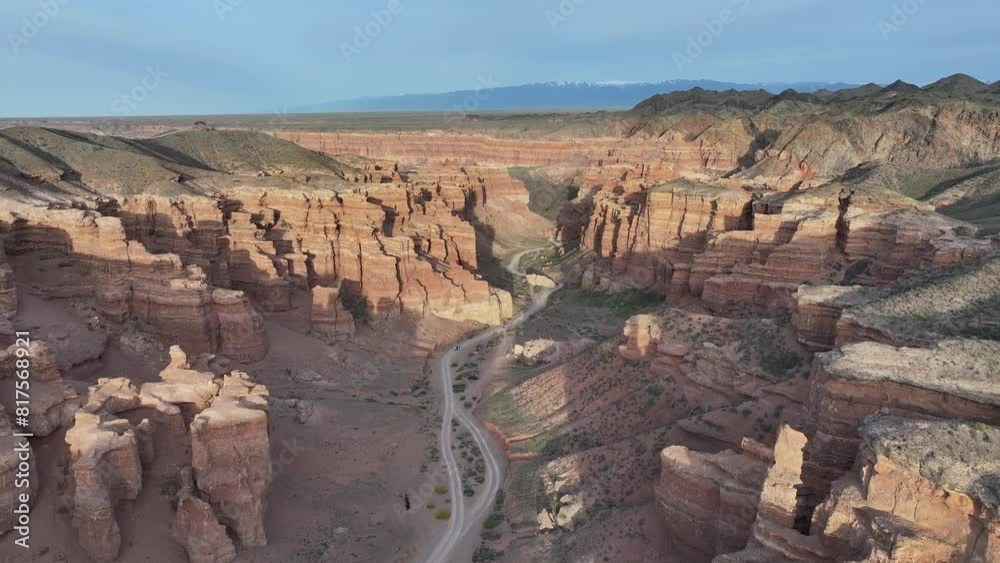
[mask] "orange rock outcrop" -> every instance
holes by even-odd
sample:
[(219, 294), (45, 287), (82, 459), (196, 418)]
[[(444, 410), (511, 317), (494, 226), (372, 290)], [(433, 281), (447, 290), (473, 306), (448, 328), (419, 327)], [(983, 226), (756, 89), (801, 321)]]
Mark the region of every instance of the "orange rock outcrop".
[(121, 546), (120, 528), (115, 517), (115, 508), (122, 500), (135, 500), (142, 489), (142, 470), (136, 433), (129, 422), (121, 419), (105, 418), (101, 415), (77, 412), (75, 424), (65, 436), (70, 452), (70, 469), (74, 486), (73, 509), (73, 523), (81, 547), (94, 559), (108, 561), (116, 559)]
[(690, 450), (682, 446), (672, 446), (661, 453), (662, 473), (654, 487), (658, 506), (665, 521), (670, 523), (667, 529), (667, 549), (673, 559), (679, 561), (708, 561), (717, 555), (742, 549), (747, 543), (757, 512), (762, 482), (770, 460), (769, 451), (758, 444), (748, 442), (743, 452), (724, 451), (716, 454), (707, 454)]
[[(185, 547), (191, 561), (232, 561), (236, 550), (225, 529), (230, 527), (245, 547), (267, 544), (263, 518), (272, 472), (267, 388), (254, 384), (246, 373), (234, 372), (219, 380), (213, 373), (197, 370), (181, 348), (174, 346), (170, 352), (170, 364), (161, 372), (160, 380), (137, 387), (125, 378), (103, 379), (89, 389), (83, 409), (76, 413), (75, 425), (66, 433), (74, 491), (73, 520), (81, 546), (96, 560), (114, 560), (122, 544), (121, 530), (115, 518), (115, 507), (122, 502), (136, 499), (143, 486), (143, 468), (154, 462), (154, 439), (157, 433), (169, 433), (190, 440), (191, 467), (181, 471), (177, 513), (173, 527), (175, 539)], [(129, 416), (139, 412), (151, 415), (136, 425), (116, 416)], [(204, 355), (194, 359), (199, 367), (212, 357)], [(184, 419), (193, 416), (188, 428)]]
[[(669, 295), (696, 295), (716, 311), (773, 315), (794, 309), (799, 285), (842, 281), (848, 270), (859, 270), (856, 279), (869, 284), (886, 284), (914, 269), (976, 262), (992, 250), (980, 241), (962, 235), (969, 227), (937, 214), (928, 207), (900, 196), (839, 187), (835, 184), (793, 194), (759, 198), (739, 189), (681, 179), (631, 193), (617, 194), (602, 191), (594, 195), (593, 211), (581, 237), (581, 245), (605, 260), (593, 264), (583, 277), (585, 286), (612, 291), (629, 287), (650, 287)], [(956, 245), (966, 250), (954, 252)]]
[(261, 546), (267, 543), (264, 527), (264, 517), (267, 493), (272, 477), (267, 389), (254, 384), (246, 374), (237, 372), (226, 376), (210, 407), (196, 415), (191, 424), (192, 465), (198, 489), (203, 492), (222, 523), (233, 529), (244, 546)]
[(133, 318), (145, 329), (167, 341), (179, 343), (195, 352), (217, 352), (223, 347), (235, 357), (248, 361), (261, 359), (267, 348), (261, 318), (242, 294), (217, 294), (200, 267), (193, 265), (185, 266), (180, 257), (173, 254), (153, 254), (139, 242), (128, 240), (120, 218), (102, 216), (96, 212), (72, 210), (41, 210), (25, 207), (12, 212), (7, 219), (7, 251), (16, 254), (47, 251), (64, 253), (81, 267), (84, 277), (77, 286), (61, 288), (66, 292), (95, 298), (98, 310), (105, 319), (117, 325)]
[(225, 526), (219, 523), (210, 504), (201, 499), (194, 487), (190, 468), (183, 468), (181, 478), (181, 489), (178, 495), (178, 504), (172, 531), (175, 538), (184, 548), (190, 563), (225, 563), (235, 560), (236, 556), (235, 546), (227, 534)]

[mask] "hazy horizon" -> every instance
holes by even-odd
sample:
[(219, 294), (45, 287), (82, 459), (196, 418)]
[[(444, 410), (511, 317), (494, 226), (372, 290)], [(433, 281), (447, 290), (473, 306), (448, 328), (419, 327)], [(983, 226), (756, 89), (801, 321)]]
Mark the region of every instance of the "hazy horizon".
[(412, 5), (406, 0), (374, 0), (334, 6), (312, 0), (294, 8), (242, 0), (179, 0), (171, 4), (93, 5), (74, 0), (13, 0), (0, 6), (6, 45), (0, 49), (0, 61), (18, 83), (0, 92), (0, 115), (18, 117), (247, 114), (276, 112), (354, 98), (472, 90), (486, 77), (501, 86), (555, 82), (636, 83), (705, 79), (737, 83), (807, 82), (886, 83), (901, 79), (922, 85), (954, 73), (966, 73), (989, 83), (999, 79), (994, 62), (1000, 55), (1000, 39), (992, 28), (1000, 7), (984, 0), (972, 0), (959, 6), (927, 0), (831, 3), (820, 0), (715, 0), (694, 5), (632, 0), (611, 3), (598, 0), (509, 1), (501, 5), (466, 4), (451, 0)]

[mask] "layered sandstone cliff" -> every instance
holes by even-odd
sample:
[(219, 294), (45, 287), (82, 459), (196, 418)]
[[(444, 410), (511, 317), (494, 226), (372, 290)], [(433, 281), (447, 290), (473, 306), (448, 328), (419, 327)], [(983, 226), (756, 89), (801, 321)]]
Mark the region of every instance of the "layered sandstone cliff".
[(865, 417), (880, 412), (908, 418), (961, 418), (993, 424), (1000, 423), (1000, 401), (993, 382), (994, 367), (1000, 355), (1000, 345), (993, 341), (958, 340), (942, 342), (931, 348), (923, 349), (900, 348), (874, 343), (851, 344), (838, 351), (821, 354), (817, 359), (813, 373), (806, 432), (810, 440), (805, 452), (801, 506), (803, 516), (823, 499), (831, 483), (851, 467), (861, 442), (857, 429)]
[(326, 154), (353, 154), (375, 159), (388, 159), (414, 163), (422, 163), (452, 159), (481, 166), (532, 167), (553, 165), (577, 167), (583, 169), (593, 166), (597, 168), (592, 175), (618, 178), (630, 172), (640, 177), (669, 178), (674, 167), (721, 173), (734, 169), (740, 156), (732, 145), (685, 139), (682, 135), (650, 139), (610, 137), (547, 139), (512, 139), (482, 134), (448, 133), (433, 134), (415, 133), (369, 133), (284, 131), (276, 133), (278, 137)]
[(117, 558), (121, 545), (120, 527), (115, 517), (115, 507), (120, 501), (136, 499), (142, 488), (142, 468), (136, 434), (128, 421), (78, 411), (75, 424), (65, 436), (70, 452), (70, 469), (75, 490), (73, 500), (73, 523), (81, 547), (94, 559), (109, 561)]
[[(375, 315), (406, 313), (421, 316), (429, 314), (452, 320), (475, 320), (488, 324), (497, 324), (512, 315), (510, 294), (493, 288), (472, 273), (476, 266), (475, 234), (471, 225), (455, 213), (451, 205), (464, 210), (464, 196), (450, 203), (444, 193), (434, 194), (397, 185), (377, 184), (338, 193), (319, 191), (262, 195), (253, 192), (235, 191), (227, 195), (252, 217), (261, 217), (255, 240), (260, 240), (248, 254), (261, 262), (283, 264), (269, 273), (267, 280), (294, 275), (323, 287), (340, 286), (341, 292), (361, 302), (366, 310)], [(260, 279), (251, 282), (247, 290), (253, 294), (261, 289)], [(235, 267), (229, 272), (234, 281), (242, 277)]]
[(787, 195), (754, 196), (739, 189), (684, 180), (621, 195), (604, 192), (594, 195), (594, 210), (580, 240), (582, 245), (603, 259), (584, 274), (584, 285), (612, 290), (628, 287), (649, 287), (673, 295), (694, 295), (718, 311), (772, 315), (794, 309), (794, 295), (802, 283), (817, 284), (842, 281), (847, 276), (869, 284), (888, 284), (913, 269), (977, 262), (993, 251), (991, 244), (964, 236), (969, 227), (936, 214), (929, 208), (912, 200), (872, 188), (835, 184)]
[(314, 332), (328, 339), (338, 340), (349, 338), (355, 334), (355, 320), (352, 313), (346, 309), (340, 297), (340, 288), (330, 288), (317, 286), (312, 289), (311, 326)]
[(802, 482), (804, 435), (789, 429), (782, 431), (797, 437), (785, 461), (776, 461), (766, 478), (753, 534), (744, 549), (716, 557), (715, 563), (814, 562), (854, 561), (861, 563), (888, 562), (969, 563), (995, 560), (999, 556), (996, 463), (998, 428), (980, 423), (937, 419), (922, 420), (880, 415), (867, 417), (859, 430), (862, 436), (853, 466), (834, 482), (829, 494), (812, 517), (809, 535), (802, 533), (797, 506), (796, 489)]
[(680, 446), (667, 447), (661, 454), (662, 471), (659, 480), (654, 487), (658, 506), (667, 528), (667, 550), (671, 561), (709, 561), (717, 555), (737, 551), (746, 545), (756, 516), (762, 483), (773, 454), (761, 445), (747, 441), (742, 452), (725, 451), (717, 454), (705, 454)]
[(896, 283), (882, 287), (845, 287), (833, 286), (803, 287), (798, 290), (795, 322), (802, 342), (818, 350), (828, 350), (837, 345), (865, 341), (926, 346), (939, 340), (961, 336), (995, 339), (1000, 335), (1000, 313), (995, 305), (1000, 277), (1000, 259), (991, 257), (971, 265), (915, 271)]
[[(0, 534), (5, 534), (20, 525), (18, 515), (14, 512), (21, 507), (21, 494), (29, 494), (29, 507), (35, 503), (38, 486), (37, 469), (35, 463), (35, 453), (27, 438), (17, 437), (13, 434), (23, 432), (13, 425), (5, 409), (0, 405), (0, 467)], [(27, 487), (19, 487), (19, 480), (27, 478)], [(25, 465), (28, 469), (26, 478), (24, 470)], [(20, 459), (27, 455), (27, 460)]]
[[(223, 344), (229, 353), (244, 360), (260, 360), (267, 349), (260, 316), (241, 294), (220, 295), (218, 301), (203, 271), (196, 265), (185, 266), (179, 256), (171, 254), (153, 254), (140, 243), (128, 240), (120, 219), (88, 211), (68, 210), (41, 210), (30, 207), (20, 207), (1, 220), (7, 224), (7, 251), (11, 253), (54, 252), (64, 253), (80, 267), (83, 278), (77, 281), (78, 286), (62, 287), (62, 291), (95, 298), (99, 312), (107, 321), (118, 324), (133, 318), (145, 329), (167, 341), (180, 343), (190, 350), (200, 352), (217, 352)], [(238, 340), (231, 337), (236, 330), (240, 332)]]
[(813, 526), (830, 550), (840, 558), (866, 562), (887, 561), (925, 561), (930, 563), (994, 561), (1000, 559), (1000, 483), (997, 475), (1000, 441), (1000, 430), (992, 426), (955, 421), (935, 420), (926, 421), (880, 417), (867, 420), (862, 431), (863, 439), (854, 469), (835, 483), (830, 496), (817, 511)]
[(197, 415), (191, 424), (192, 464), (198, 489), (203, 492), (222, 523), (232, 528), (244, 546), (259, 546), (267, 543), (264, 525), (266, 494), (273, 476), (270, 455), (270, 434), (268, 426), (268, 391), (263, 386), (255, 385), (245, 373), (236, 372), (226, 376), (210, 407)]
[[(80, 397), (71, 384), (63, 381), (55, 356), (49, 346), (39, 340), (31, 340), (28, 346), (11, 345), (6, 351), (0, 352), (0, 402), (10, 413), (15, 413), (25, 400), (30, 401), (30, 412), (25, 418), (27, 422), (22, 429), (39, 437), (48, 436), (71, 424), (81, 403)], [(23, 370), (17, 369), (17, 360), (26, 361), (29, 377), (25, 379), (16, 375)], [(30, 387), (23, 387), (25, 380)]]

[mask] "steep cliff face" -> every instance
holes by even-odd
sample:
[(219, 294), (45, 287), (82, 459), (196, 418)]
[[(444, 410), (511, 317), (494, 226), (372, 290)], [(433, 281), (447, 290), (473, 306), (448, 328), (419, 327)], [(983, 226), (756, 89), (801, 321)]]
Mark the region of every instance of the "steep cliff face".
[(221, 287), (229, 287), (228, 260), (229, 239), (223, 212), (215, 201), (209, 198), (195, 197), (176, 199), (150, 194), (146, 195), (125, 197), (110, 206), (120, 219), (128, 239), (140, 243), (151, 252), (159, 254), (171, 254), (179, 256), (184, 264), (198, 266), (205, 272), (211, 284)]
[(79, 544), (94, 559), (109, 561), (117, 558), (121, 545), (120, 528), (114, 514), (116, 505), (122, 501), (136, 499), (142, 488), (142, 470), (136, 433), (128, 421), (111, 418), (104, 419), (101, 415), (79, 412), (76, 416), (76, 423), (65, 437), (70, 450), (71, 470), (75, 491), (73, 499), (73, 526), (77, 531)]
[(805, 453), (803, 469), (803, 486), (800, 492), (800, 515), (806, 518), (828, 492), (831, 483), (851, 468), (862, 440), (858, 430), (865, 417), (880, 413), (906, 418), (959, 418), (991, 424), (1000, 424), (1000, 398), (997, 394), (992, 374), (1000, 353), (1000, 344), (994, 341), (960, 340), (942, 342), (930, 349), (897, 348), (879, 343), (862, 343), (848, 345), (839, 350), (819, 355), (815, 363), (805, 429), (810, 438)]
[(48, 436), (71, 424), (77, 411), (81, 405), (80, 397), (71, 384), (63, 381), (62, 376), (55, 362), (55, 356), (46, 344), (37, 340), (32, 340), (26, 348), (16, 345), (12, 345), (0, 354), (0, 386), (3, 394), (0, 398), (0, 403), (10, 412), (15, 413), (24, 399), (17, 391), (23, 389), (18, 382), (24, 380), (17, 377), (17, 359), (25, 359), (30, 363), (28, 367), (30, 387), (28, 393), (31, 402), (27, 422), (26, 431), (40, 437)]
[(267, 543), (264, 525), (266, 495), (272, 479), (270, 452), (270, 432), (268, 426), (268, 392), (266, 388), (254, 384), (247, 374), (237, 372), (226, 376), (211, 406), (197, 415), (191, 424), (192, 465), (197, 486), (206, 496), (222, 523), (232, 528), (244, 546), (261, 546)]
[(128, 240), (120, 219), (89, 211), (67, 210), (42, 210), (32, 207), (19, 207), (1, 220), (7, 224), (7, 250), (11, 253), (56, 252), (65, 254), (79, 266), (83, 275), (77, 286), (59, 288), (65, 293), (94, 297), (100, 314), (114, 325), (133, 318), (145, 329), (169, 342), (180, 343), (192, 351), (215, 352), (224, 347), (236, 357), (250, 361), (261, 359), (267, 348), (260, 316), (240, 292), (216, 296), (207, 278), (199, 266), (185, 266), (180, 257), (173, 254), (153, 254), (139, 242)]
[(941, 420), (921, 421), (887, 417), (869, 418), (862, 430), (863, 441), (853, 470), (834, 483), (831, 495), (817, 511), (813, 526), (830, 550), (845, 559), (867, 562), (885, 561), (970, 562), (997, 560), (1000, 556), (1000, 515), (998, 503), (997, 461), (999, 457), (1000, 430), (993, 426)]
[[(492, 288), (473, 273), (477, 265), (474, 229), (457, 211), (465, 209), (465, 194), (430, 191), (398, 185), (374, 184), (342, 192), (316, 191), (264, 194), (236, 190), (226, 195), (227, 201), (236, 202), (244, 215), (258, 224), (251, 251), (243, 252), (263, 265), (252, 270), (266, 272), (265, 281), (248, 281), (247, 292), (256, 293), (271, 280), (280, 280), (284, 287), (290, 286), (286, 278), (326, 286), (340, 285), (342, 293), (362, 302), (371, 314), (405, 313), (420, 316), (429, 314), (452, 320), (474, 320), (495, 325), (512, 315), (509, 293)], [(229, 269), (235, 287), (242, 283), (242, 267)]]
[(683, 180), (624, 195), (600, 192), (594, 196), (594, 209), (581, 237), (581, 244), (606, 260), (595, 264), (583, 280), (592, 287), (614, 290), (624, 287), (652, 287), (670, 295), (696, 295), (714, 309), (724, 312), (744, 311), (770, 315), (794, 309), (794, 295), (802, 283), (840, 282), (847, 275), (867, 284), (884, 284), (899, 279), (904, 273), (924, 267), (976, 262), (992, 251), (989, 242), (965, 237), (970, 227), (936, 214), (929, 207), (897, 194), (836, 184), (785, 195), (754, 196), (739, 189)]
[(999, 555), (996, 469), (998, 428), (984, 424), (940, 419), (919, 420), (889, 416), (869, 416), (859, 429), (862, 436), (853, 467), (834, 482), (829, 494), (813, 516), (809, 536), (795, 529), (796, 489), (800, 484), (805, 436), (790, 429), (784, 430), (797, 438), (785, 461), (777, 460), (767, 475), (752, 536), (745, 549), (716, 557), (715, 563), (856, 561), (862, 563), (895, 563), (918, 562), (941, 563), (994, 561)]
[(329, 288), (317, 286), (312, 289), (311, 324), (312, 331), (327, 339), (342, 340), (355, 335), (355, 320), (352, 313), (346, 309), (339, 295), (339, 288)]
[(175, 538), (185, 549), (189, 563), (227, 563), (236, 559), (236, 551), (232, 541), (227, 535), (225, 527), (219, 523), (210, 504), (201, 499), (194, 488), (190, 467), (182, 470), (181, 483), (176, 514), (172, 532)]
[[(4, 448), (0, 452), (0, 534), (5, 534), (19, 525), (15, 509), (21, 506), (20, 497), (23, 493), (28, 493), (31, 499), (29, 507), (35, 503), (37, 490), (39, 486), (35, 461), (35, 453), (30, 443), (26, 438), (13, 436), (22, 431), (14, 427), (5, 409), (0, 405), (0, 447)], [(19, 473), (23, 473), (18, 448), (25, 450), (29, 454), (28, 465), (29, 472), (28, 487), (17, 487)]]
[(667, 550), (671, 561), (710, 561), (717, 555), (737, 551), (746, 545), (756, 517), (762, 483), (773, 455), (767, 448), (753, 442), (746, 442), (742, 452), (727, 451), (716, 454), (705, 454), (680, 446), (669, 447), (661, 453), (662, 473), (654, 488), (658, 506), (663, 517), (668, 539)]

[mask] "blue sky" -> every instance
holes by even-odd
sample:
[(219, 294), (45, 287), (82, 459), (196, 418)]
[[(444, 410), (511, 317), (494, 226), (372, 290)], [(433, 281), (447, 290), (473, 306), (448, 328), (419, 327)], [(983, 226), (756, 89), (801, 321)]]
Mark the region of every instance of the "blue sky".
[[(0, 6), (0, 65), (5, 81), (0, 90), (0, 116), (121, 115), (121, 97), (142, 88), (127, 110), (134, 115), (264, 112), (362, 96), (474, 89), (485, 75), (502, 85), (554, 81), (652, 81), (706, 78), (733, 82), (798, 81), (890, 82), (898, 78), (922, 84), (959, 71), (991, 82), (1000, 79), (1000, 3), (992, 0), (384, 0), (4, 0)], [(701, 35), (708, 47), (680, 71), (673, 58), (728, 9), (732, 11), (716, 36)], [(356, 28), (367, 28), (375, 36), (358, 38)], [(373, 12), (382, 12), (382, 25)]]

